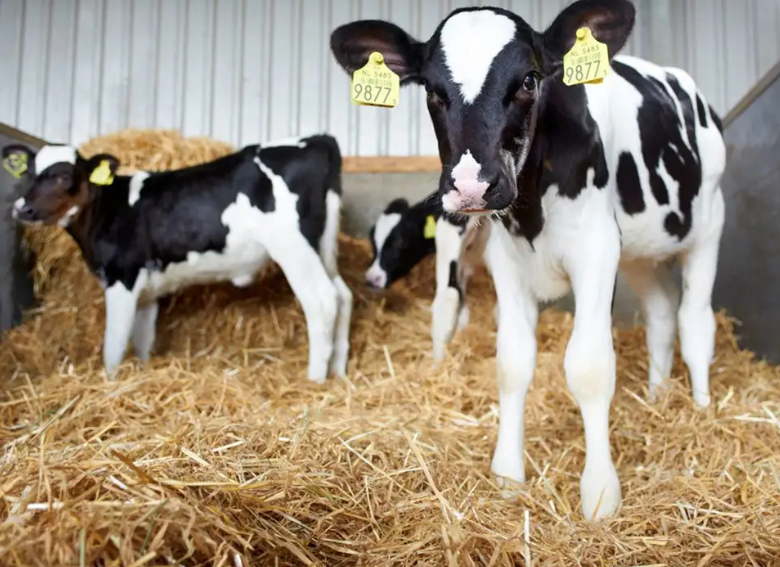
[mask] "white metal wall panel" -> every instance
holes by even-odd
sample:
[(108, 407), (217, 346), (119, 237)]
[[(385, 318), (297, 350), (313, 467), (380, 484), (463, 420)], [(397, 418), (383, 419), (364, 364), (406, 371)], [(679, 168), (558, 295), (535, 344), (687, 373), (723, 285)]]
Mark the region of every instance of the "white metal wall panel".
[(724, 116), (780, 58), (780, 0), (651, 0), (653, 4), (651, 16), (654, 38), (643, 55), (661, 64), (681, 67), (691, 74), (716, 110)]
[[(353, 106), (348, 97), (349, 78), (338, 69), (328, 50), (329, 33), (335, 26), (354, 19), (380, 17), (396, 22), (420, 38), (428, 37), (446, 13), (459, 6), (493, 4), (514, 10), (538, 29), (545, 27), (570, 0), (206, 0), (0, 0), (0, 112), (0, 120), (48, 140), (79, 144), (96, 135), (131, 127), (179, 128), (185, 135), (211, 136), (237, 145), (325, 130), (337, 136), (346, 155), (435, 155), (438, 147), (425, 110), (423, 89), (404, 88), (399, 106), (392, 110)], [(625, 51), (689, 70), (717, 110), (724, 115), (780, 57), (780, 0), (637, 0), (638, 24)]]

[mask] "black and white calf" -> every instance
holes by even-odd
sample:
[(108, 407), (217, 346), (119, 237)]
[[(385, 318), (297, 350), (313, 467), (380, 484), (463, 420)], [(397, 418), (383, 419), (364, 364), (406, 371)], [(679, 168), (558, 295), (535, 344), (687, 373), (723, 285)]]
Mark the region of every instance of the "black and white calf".
[[(365, 275), (366, 282), (371, 288), (382, 289), (390, 287), (394, 282), (408, 275), (414, 266), (430, 254), (436, 253), (436, 292), (432, 308), (432, 330), (433, 358), (438, 361), (444, 358), (446, 345), (450, 342), (455, 333), (468, 324), (469, 311), (465, 301), (466, 288), (484, 249), (485, 238), (475, 230), (466, 231), (466, 219), (443, 214), (440, 199), (437, 192), (411, 206), (406, 199), (400, 198), (390, 201), (369, 232), (373, 255), (372, 262)], [(435, 231), (428, 232), (431, 221), (435, 227)]]
[[(503, 9), (486, 7), (457, 9), (446, 17), (427, 41), (420, 42), (390, 22), (370, 20), (346, 24), (333, 31), (330, 45), (338, 63), (349, 73), (364, 65), (372, 51), (379, 51), (404, 84), (425, 85), (428, 109), (438, 140), (443, 167), (439, 187), (444, 213), (482, 218), (491, 225), (484, 258), (495, 282), (498, 304), (497, 368), (500, 396), (500, 425), (491, 469), (502, 481), (524, 481), (524, 411), (526, 394), (535, 369), (537, 348), (535, 333), (539, 301), (557, 299), (572, 289), (576, 300), (575, 324), (563, 362), (566, 378), (583, 418), (587, 454), (580, 484), (583, 512), (588, 518), (613, 514), (621, 500), (621, 487), (611, 454), (609, 412), (617, 378), (611, 330), (611, 308), (617, 271), (622, 269), (642, 299), (646, 316), (650, 387), (654, 392), (670, 375), (676, 328), (679, 324), (682, 356), (689, 370), (695, 402), (705, 407), (709, 402), (709, 367), (713, 355), (715, 325), (711, 298), (724, 215), (724, 200), (719, 186), (727, 158), (719, 120), (690, 76), (678, 68), (663, 68), (635, 57), (613, 57), (611, 70), (601, 84), (566, 86), (562, 81), (564, 54), (573, 46), (577, 30), (585, 26), (608, 47), (610, 58), (622, 49), (634, 26), (635, 7), (627, 0), (581, 0), (568, 5), (543, 33), (534, 30), (519, 16)], [(685, 284), (681, 299), (665, 264), (666, 259), (680, 259)]]
[[(340, 229), (342, 159), (337, 141), (326, 134), (275, 144), (250, 146), (210, 162), (181, 169), (154, 173), (140, 171), (130, 176), (115, 176), (119, 163), (116, 157), (104, 153), (85, 160), (73, 146), (47, 145), (35, 153), (22, 145), (6, 145), (1, 154), (29, 164), (23, 180), (30, 184), (25, 195), (14, 204), (13, 215), (20, 222), (63, 226), (76, 241), (90, 270), (99, 277), (105, 290), (106, 325), (103, 349), (106, 372), (112, 378), (124, 356), (129, 340), (141, 361), (148, 360), (154, 344), (159, 298), (193, 285), (229, 281), (239, 287), (247, 286), (270, 259), (279, 265), (302, 306), (308, 327), (309, 351), (308, 379), (324, 383), (330, 371), (345, 376), (348, 358), (352, 294), (337, 270), (337, 240)], [(102, 179), (91, 177), (95, 171), (102, 173)]]

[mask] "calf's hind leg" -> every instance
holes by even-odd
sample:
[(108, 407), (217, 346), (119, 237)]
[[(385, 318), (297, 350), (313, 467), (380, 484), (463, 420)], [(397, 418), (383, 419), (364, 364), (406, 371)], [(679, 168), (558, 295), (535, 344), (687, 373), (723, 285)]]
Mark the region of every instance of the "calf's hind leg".
[(267, 244), (270, 256), (279, 266), (302, 307), (306, 321), (309, 347), (308, 379), (316, 383), (324, 383), (328, 375), (329, 365), (334, 349), (334, 334), (339, 302), (337, 289), (327, 272), (319, 255), (299, 231), (290, 231), (278, 240)]
[(326, 198), (326, 222), (320, 244), (320, 256), (324, 266), (336, 289), (338, 300), (338, 311), (335, 326), (335, 346), (330, 365), (330, 371), (341, 377), (346, 377), (350, 346), (350, 330), (353, 306), (353, 294), (340, 275), (338, 269), (338, 237), (340, 230), (341, 197), (333, 191), (328, 191)]
[(668, 381), (672, 369), (676, 331), (676, 314), (680, 301), (679, 289), (673, 280), (668, 266), (664, 263), (653, 266), (651, 262), (632, 264), (622, 270), (629, 284), (641, 301), (646, 327), (646, 339), (649, 367), (649, 388), (650, 400), (655, 399), (658, 389)]
[(722, 195), (719, 189), (714, 196), (711, 214), (709, 231), (702, 235), (689, 251), (682, 255), (683, 296), (678, 313), (682, 357), (689, 371), (693, 398), (698, 407), (706, 407), (710, 403), (709, 380), (709, 369), (714, 353), (716, 323), (711, 303), (712, 291), (716, 274), (720, 240), (724, 221), (724, 203)]
[(131, 341), (135, 352), (138, 358), (144, 363), (149, 361), (156, 337), (156, 325), (159, 308), (157, 300), (137, 308), (135, 319), (133, 326)]

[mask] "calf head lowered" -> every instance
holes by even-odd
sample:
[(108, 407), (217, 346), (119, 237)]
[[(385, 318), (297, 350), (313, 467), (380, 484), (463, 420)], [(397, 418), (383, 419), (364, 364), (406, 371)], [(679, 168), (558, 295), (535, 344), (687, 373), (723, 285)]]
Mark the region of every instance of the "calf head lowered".
[(388, 204), (372, 227), (369, 234), (372, 246), (373, 256), (372, 262), (365, 275), (366, 283), (374, 289), (383, 289), (407, 275), (421, 260), (435, 251), (434, 235), (429, 229), (432, 223), (435, 231), (435, 223), (440, 213), (433, 214), (428, 199), (411, 207), (406, 199), (398, 198)]
[(536, 140), (537, 116), (546, 106), (562, 104), (551, 92), (551, 81), (560, 81), (564, 56), (574, 44), (578, 28), (588, 27), (596, 39), (606, 44), (611, 56), (622, 48), (633, 27), (635, 9), (630, 2), (623, 0), (579, 0), (562, 11), (543, 33), (536, 32), (523, 18), (507, 10), (491, 7), (458, 8), (445, 18), (427, 41), (419, 41), (395, 24), (379, 20), (355, 21), (336, 28), (331, 34), (331, 49), (339, 65), (349, 74), (364, 66), (373, 51), (381, 52), (388, 67), (399, 76), (401, 85), (423, 85), (427, 94), (427, 106), (437, 138), (443, 167), (438, 188), (444, 212), (468, 215), (492, 215), (507, 210), (522, 194), (524, 185), (532, 185), (543, 163), (544, 140)]

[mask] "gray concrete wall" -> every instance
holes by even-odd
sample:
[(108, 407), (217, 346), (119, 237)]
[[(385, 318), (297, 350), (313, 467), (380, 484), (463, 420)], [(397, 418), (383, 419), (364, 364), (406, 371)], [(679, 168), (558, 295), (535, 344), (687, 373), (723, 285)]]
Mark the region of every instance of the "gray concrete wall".
[(728, 154), (728, 168), (722, 184), (726, 205), (726, 217), (719, 259), (718, 274), (713, 295), (714, 305), (728, 308), (729, 312), (743, 323), (738, 332), (740, 345), (755, 352), (772, 363), (780, 363), (780, 258), (780, 126), (780, 113), (777, 108), (780, 97), (780, 62), (748, 95), (725, 120), (725, 136)]

